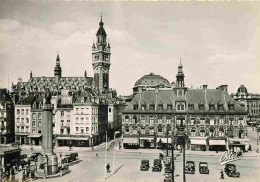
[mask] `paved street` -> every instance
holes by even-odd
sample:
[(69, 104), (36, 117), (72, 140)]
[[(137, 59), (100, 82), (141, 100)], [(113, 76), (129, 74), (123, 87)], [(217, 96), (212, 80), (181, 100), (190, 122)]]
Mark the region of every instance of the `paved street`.
[[(160, 150), (144, 149), (134, 150), (124, 149), (119, 151), (118, 148), (118, 140), (117, 138), (115, 149), (115, 173), (109, 173), (104, 181), (104, 166), (105, 162), (104, 157), (104, 151), (105, 147), (103, 146), (93, 151), (91, 150), (79, 150), (79, 158), (83, 161), (70, 167), (71, 171), (70, 173), (59, 178), (47, 179), (47, 181), (78, 182), (88, 181), (93, 182), (99, 181), (116, 182), (124, 181), (125, 182), (131, 181), (140, 182), (156, 182), (163, 181), (164, 178), (163, 173), (164, 169), (160, 172), (152, 172), (151, 168), (147, 171), (139, 171), (140, 163), (142, 159), (149, 159), (151, 167), (154, 159), (158, 158)], [(231, 178), (225, 175), (225, 180), (220, 180), (220, 171), (222, 167), (218, 159), (223, 155), (223, 151), (218, 153), (210, 151), (205, 152), (187, 151), (186, 160), (191, 160), (195, 162), (196, 168), (195, 174), (186, 174), (186, 182), (193, 181), (207, 182), (209, 181), (213, 182), (218, 181), (232, 181), (242, 182), (246, 181), (255, 182), (260, 181), (260, 170), (259, 166), (260, 162), (260, 155), (253, 151), (244, 154), (240, 160), (234, 162), (237, 166), (237, 168), (241, 175), (241, 178)], [(182, 153), (175, 161), (176, 166), (175, 177), (176, 182), (182, 182)], [(208, 162), (209, 166), (210, 174), (199, 174), (198, 165), (200, 161)], [(113, 165), (113, 148), (107, 152), (107, 161), (110, 165), (112, 171)], [(44, 181), (40, 179), (36, 181)], [(98, 157), (95, 156), (97, 152)], [(75, 152), (76, 148), (73, 149)]]

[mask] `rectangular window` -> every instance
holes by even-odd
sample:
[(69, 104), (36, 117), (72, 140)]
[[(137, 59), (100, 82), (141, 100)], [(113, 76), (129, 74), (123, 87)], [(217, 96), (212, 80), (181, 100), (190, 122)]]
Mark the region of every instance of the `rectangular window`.
[(172, 110), (172, 105), (168, 104), (167, 106), (167, 110)]
[(17, 123), (21, 122), (20, 121), (20, 118), (17, 118)]
[(81, 129), (81, 134), (85, 133), (84, 132), (84, 129), (82, 127)]
[(166, 122), (167, 124), (171, 124), (171, 117), (169, 116), (166, 117)]
[(24, 109), (21, 109), (21, 115), (24, 115)]
[(162, 124), (162, 116), (160, 114), (158, 117), (158, 124)]
[(65, 125), (64, 124), (64, 120), (61, 120), (61, 126)]
[(21, 132), (24, 132), (24, 126), (21, 126)]
[(125, 133), (129, 133), (129, 128), (125, 128)]
[(76, 117), (76, 122), (74, 123), (78, 124), (79, 123), (79, 119), (80, 118)]
[(154, 129), (150, 129), (149, 132), (150, 135), (154, 135)]
[(149, 123), (150, 125), (154, 124), (154, 118), (155, 117), (151, 116), (149, 118)]
[(184, 111), (185, 109), (185, 104), (183, 103), (177, 103), (177, 111)]
[(86, 117), (86, 122), (89, 123), (89, 117)]
[(205, 125), (205, 118), (201, 118), (200, 120), (200, 124), (203, 125)]
[(153, 105), (150, 105), (150, 110), (155, 110), (155, 105), (151, 104)]
[(225, 119), (221, 118), (219, 120), (219, 125), (224, 125), (224, 120)]
[(145, 133), (145, 129), (141, 129), (141, 134), (144, 135)]
[(214, 119), (212, 118), (210, 118), (210, 125), (214, 125)]
[(67, 120), (67, 124), (70, 124), (70, 120)]
[(125, 123), (129, 123), (129, 116), (125, 116)]
[(86, 132), (89, 132), (89, 127), (86, 127)]
[(21, 123), (24, 123), (24, 118), (21, 118)]
[(133, 110), (138, 110), (138, 105), (133, 105)]
[(42, 113), (38, 113), (38, 119), (42, 119)]
[(144, 106), (143, 104), (141, 107), (141, 110), (145, 110), (146, 108), (145, 104)]
[(29, 118), (26, 118), (26, 123), (29, 123)]
[(224, 106), (223, 105), (219, 105), (218, 108), (220, 110), (224, 110)]
[(205, 137), (205, 131), (201, 131), (200, 134), (201, 137)]
[(81, 114), (84, 114), (84, 108), (81, 108)]
[(20, 109), (18, 109), (16, 110), (17, 114), (20, 114)]
[(162, 128), (158, 128), (158, 134), (161, 135), (162, 133)]
[(65, 133), (64, 132), (64, 129), (61, 129), (61, 134)]
[(191, 130), (191, 135), (192, 137), (196, 136), (196, 131), (195, 130)]
[(29, 115), (29, 109), (26, 109), (26, 115)]
[(157, 108), (158, 110), (162, 110), (163, 109), (163, 105), (161, 104), (159, 104)]
[(194, 110), (194, 105), (189, 105), (188, 108), (190, 110)]
[(81, 118), (81, 123), (84, 123), (84, 118)]
[(61, 111), (61, 116), (64, 116), (64, 111)]
[(145, 116), (141, 116), (141, 124), (145, 124)]
[(79, 127), (76, 127), (76, 131), (79, 131)]
[(214, 105), (210, 105), (209, 109), (212, 110), (216, 109), (215, 108), (215, 106)]
[(111, 113), (111, 108), (109, 108), (109, 112)]
[(205, 109), (204, 105), (199, 105), (199, 110), (204, 110)]
[(79, 114), (79, 108), (76, 108), (76, 114)]

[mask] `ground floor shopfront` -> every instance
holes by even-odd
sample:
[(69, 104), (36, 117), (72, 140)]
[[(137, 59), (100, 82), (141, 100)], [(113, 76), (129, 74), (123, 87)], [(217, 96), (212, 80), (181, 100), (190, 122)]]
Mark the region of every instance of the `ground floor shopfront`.
[(240, 151), (246, 152), (247, 150), (248, 152), (249, 146), (249, 139), (232, 138), (231, 139), (230, 137), (228, 141), (229, 149), (230, 150), (235, 152)]
[(77, 136), (79, 135), (71, 136), (64, 136), (60, 135), (55, 137), (55, 142), (56, 146), (64, 146), (85, 147), (89, 147), (94, 146), (98, 143), (99, 139), (99, 136)]
[(16, 133), (15, 136), (15, 143), (19, 145), (29, 145), (30, 143), (29, 137), (29, 133)]

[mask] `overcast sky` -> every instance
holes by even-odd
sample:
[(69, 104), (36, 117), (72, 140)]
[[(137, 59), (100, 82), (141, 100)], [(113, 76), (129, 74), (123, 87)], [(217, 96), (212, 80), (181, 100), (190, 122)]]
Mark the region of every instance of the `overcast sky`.
[(25, 81), (29, 80), (30, 70), (34, 76), (53, 76), (56, 56), (59, 51), (63, 76), (84, 76), (85, 69), (89, 76), (94, 76), (91, 61), (91, 47), (99, 26), (100, 12), (102, 12), (104, 25), (111, 47), (110, 87), (116, 89), (119, 95), (131, 94), (135, 82), (141, 77), (152, 72), (160, 75), (172, 82), (176, 80), (177, 68), (181, 57), (185, 78), (185, 86), (196, 88), (207, 83), (209, 88), (214, 88), (222, 84), (227, 84), (229, 93), (236, 92), (238, 87), (243, 84), (247, 87), (249, 92), (260, 93), (260, 2), (254, 2), (116, 2), (103, 2), (31, 1), (0, 1), (0, 87), (8, 87), (8, 73), (9, 75), (9, 88), (13, 81), (16, 85), (19, 75)]

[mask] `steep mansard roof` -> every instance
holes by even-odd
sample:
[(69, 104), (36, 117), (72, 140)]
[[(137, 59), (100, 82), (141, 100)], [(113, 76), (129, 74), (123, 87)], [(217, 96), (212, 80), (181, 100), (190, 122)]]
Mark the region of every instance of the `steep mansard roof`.
[[(187, 106), (190, 104), (194, 104), (194, 110), (188, 110), (189, 113), (196, 112), (211, 112), (209, 113), (219, 112), (224, 113), (222, 112), (235, 113), (246, 114), (245, 109), (240, 106), (238, 102), (234, 101), (234, 100), (228, 93), (218, 89), (188, 89), (184, 97), (177, 97), (173, 89), (166, 90), (159, 90), (157, 97), (155, 90), (143, 90), (142, 92), (135, 95), (131, 102), (129, 102), (123, 112), (127, 113), (130, 112), (137, 112), (141, 113), (142, 112), (146, 113), (157, 112), (162, 112), (171, 113), (176, 111), (175, 102), (178, 101), (185, 101)], [(153, 103), (156, 105), (163, 104), (163, 109), (161, 110), (151, 111), (149, 107)], [(143, 112), (141, 109), (139, 106), (137, 111), (133, 111), (133, 105), (143, 105), (145, 102), (146, 108)], [(209, 105), (215, 105), (215, 111), (209, 111)], [(205, 105), (205, 110), (200, 110), (198, 106), (202, 104)], [(228, 105), (234, 104), (234, 110), (229, 110)], [(218, 105), (223, 105), (224, 110), (218, 110)], [(172, 105), (172, 110), (168, 110), (166, 106), (170, 104)]]

